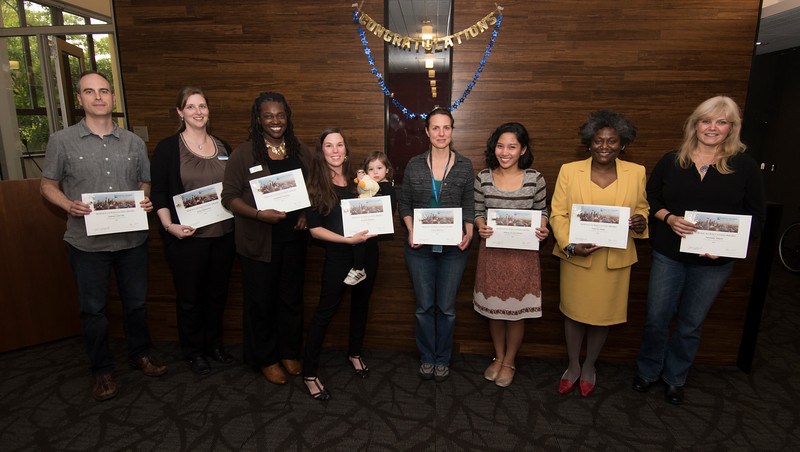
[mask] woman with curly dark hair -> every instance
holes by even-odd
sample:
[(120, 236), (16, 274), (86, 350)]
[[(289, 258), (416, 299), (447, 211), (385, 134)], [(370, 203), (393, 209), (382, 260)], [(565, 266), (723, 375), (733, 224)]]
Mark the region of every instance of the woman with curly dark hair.
[[(560, 309), (565, 316), (565, 336), (570, 364), (560, 379), (558, 393), (565, 394), (571, 392), (578, 381), (581, 395), (585, 397), (594, 391), (596, 382), (595, 363), (607, 338), (609, 326), (626, 322), (628, 294), (631, 266), (638, 260), (633, 238), (647, 238), (647, 219), (649, 208), (645, 193), (645, 168), (640, 165), (620, 160), (616, 157), (636, 138), (636, 128), (621, 114), (611, 110), (599, 110), (590, 114), (580, 129), (581, 142), (592, 155), (587, 159), (566, 164), (561, 167), (552, 199), (550, 221), (557, 244), (553, 253), (560, 258)], [(630, 208), (627, 245), (625, 249), (603, 247), (590, 243), (569, 243), (569, 236), (572, 204), (612, 205)], [(585, 361), (580, 364), (580, 354), (584, 336), (588, 337)]]
[(275, 384), (286, 384), (287, 378), (283, 369), (291, 375), (301, 375), (302, 369), (299, 359), (301, 353), (303, 318), (303, 289), (308, 236), (305, 211), (282, 212), (271, 209), (257, 210), (249, 181), (270, 175), (300, 169), (305, 173), (310, 152), (296, 137), (293, 130), (292, 113), (284, 97), (278, 93), (264, 92), (257, 97), (252, 106), (249, 140), (238, 146), (229, 159), (225, 173), (222, 198), (223, 205), (234, 213), (236, 249), (241, 261), (243, 290), (243, 353), (245, 362), (261, 370), (267, 380)]

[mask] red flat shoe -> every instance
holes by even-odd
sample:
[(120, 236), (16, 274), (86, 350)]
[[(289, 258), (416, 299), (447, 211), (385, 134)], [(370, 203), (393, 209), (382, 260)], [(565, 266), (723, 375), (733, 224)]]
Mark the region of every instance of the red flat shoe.
[(577, 377), (573, 382), (565, 378), (567, 371), (565, 371), (560, 380), (558, 389), (558, 393), (563, 395), (572, 392), (578, 379)]
[(580, 393), (582, 397), (587, 397), (595, 390), (596, 376), (596, 371), (593, 375), (593, 378), (592, 382), (581, 380), (579, 384)]

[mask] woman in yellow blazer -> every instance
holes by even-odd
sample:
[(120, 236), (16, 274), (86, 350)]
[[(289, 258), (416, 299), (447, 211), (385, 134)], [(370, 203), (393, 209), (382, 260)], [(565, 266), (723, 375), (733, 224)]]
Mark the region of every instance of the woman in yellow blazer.
[[(565, 316), (565, 336), (570, 364), (561, 378), (558, 391), (562, 394), (571, 393), (578, 379), (581, 395), (585, 397), (594, 391), (596, 380), (595, 362), (606, 340), (610, 325), (626, 322), (630, 269), (637, 259), (633, 238), (646, 238), (648, 209), (645, 191), (645, 168), (640, 165), (620, 160), (616, 158), (636, 136), (636, 129), (622, 114), (609, 110), (600, 110), (590, 114), (587, 121), (580, 128), (581, 141), (591, 154), (591, 158), (562, 165), (552, 199), (550, 221), (557, 244), (553, 254), (560, 258), (560, 309)], [(573, 204), (613, 205), (631, 208), (627, 249), (601, 247), (591, 243), (569, 243), (570, 217)], [(584, 336), (587, 336), (587, 351), (583, 366), (579, 360)]]

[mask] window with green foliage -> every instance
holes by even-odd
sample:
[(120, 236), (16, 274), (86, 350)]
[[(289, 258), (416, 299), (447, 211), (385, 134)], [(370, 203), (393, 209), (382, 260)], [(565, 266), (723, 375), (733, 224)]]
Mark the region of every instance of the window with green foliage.
[[(8, 37), (6, 41), (21, 143), (24, 147), (23, 152), (37, 153), (44, 150), (49, 136), (48, 120), (44, 93), (45, 83), (42, 79), (42, 64), (50, 64), (50, 58), (41, 59), (36, 37), (32, 36)], [(4, 28), (16, 28), (34, 26), (47, 26), (105, 24), (106, 22), (30, 1), (14, 0), (0, 0)], [(73, 34), (62, 37), (69, 43), (83, 49), (85, 69), (99, 71), (112, 81), (112, 66), (109, 35), (105, 34)], [(76, 80), (79, 75), (77, 67), (71, 67), (72, 79)]]

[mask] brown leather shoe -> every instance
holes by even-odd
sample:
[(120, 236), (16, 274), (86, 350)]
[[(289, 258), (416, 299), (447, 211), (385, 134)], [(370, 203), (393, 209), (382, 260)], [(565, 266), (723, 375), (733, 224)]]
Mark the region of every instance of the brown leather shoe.
[(293, 376), (299, 376), (302, 372), (302, 366), (301, 362), (295, 359), (284, 359), (280, 361), (287, 373)]
[(287, 383), (287, 379), (286, 375), (278, 363), (274, 364), (269, 366), (262, 366), (260, 369), (262, 373), (269, 382), (278, 385), (282, 385)]
[(111, 373), (107, 373), (105, 374), (97, 375), (95, 383), (92, 389), (92, 396), (97, 401), (102, 401), (110, 399), (116, 396), (118, 392), (118, 387), (113, 378)]
[(163, 375), (167, 372), (167, 367), (150, 357), (145, 355), (129, 361), (131, 367), (139, 369), (143, 371), (144, 375), (152, 377), (157, 377)]

